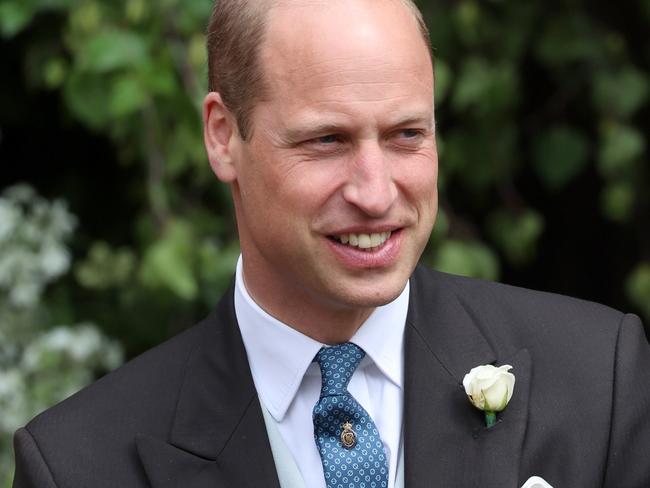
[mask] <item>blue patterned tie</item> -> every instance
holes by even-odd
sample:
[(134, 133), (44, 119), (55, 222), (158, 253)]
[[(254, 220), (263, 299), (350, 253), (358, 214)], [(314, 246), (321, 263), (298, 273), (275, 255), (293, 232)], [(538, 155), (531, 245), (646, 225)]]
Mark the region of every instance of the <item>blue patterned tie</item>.
[(368, 413), (352, 396), (346, 388), (355, 370), (365, 355), (364, 351), (353, 343), (346, 343), (337, 346), (322, 348), (315, 358), (320, 367), (322, 376), (322, 385), (320, 397), (313, 410), (314, 434), (323, 465), (327, 488), (388, 488), (388, 466), (381, 438), (376, 426)]

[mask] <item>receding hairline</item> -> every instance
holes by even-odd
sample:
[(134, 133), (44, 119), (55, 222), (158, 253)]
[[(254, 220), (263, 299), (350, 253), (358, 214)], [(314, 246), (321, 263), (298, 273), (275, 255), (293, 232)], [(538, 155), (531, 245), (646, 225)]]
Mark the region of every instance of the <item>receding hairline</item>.
[[(240, 135), (245, 141), (252, 131), (252, 113), (256, 105), (267, 99), (269, 90), (265, 69), (261, 53), (267, 41), (270, 12), (279, 7), (288, 6), (328, 6), (337, 0), (217, 0), (208, 27), (208, 90), (221, 93), (224, 104), (235, 117)], [(382, 0), (400, 3), (408, 8), (428, 52), (432, 67), (434, 63), (433, 52), (430, 41), (428, 28), (417, 5), (411, 0)], [(222, 25), (216, 12), (221, 12), (233, 22)], [(338, 0), (347, 3), (352, 0)], [(226, 55), (222, 53), (225, 45)], [(237, 46), (241, 44), (244, 50)], [(233, 36), (236, 32), (240, 36)], [(239, 56), (232, 55), (239, 52)]]
[[(341, 3), (349, 3), (352, 1), (371, 1), (369, 0), (259, 0), (266, 7), (263, 21), (265, 30), (268, 26), (269, 12), (279, 7), (292, 6), (304, 6), (306, 7), (320, 5), (328, 6), (337, 1)], [(402, 4), (409, 10), (413, 18), (416, 22), (416, 26), (421, 35), (422, 41), (424, 42), (433, 62), (433, 51), (431, 45), (428, 28), (423, 18), (422, 13), (416, 4), (413, 0), (372, 0), (375, 4), (377, 1), (394, 2)]]

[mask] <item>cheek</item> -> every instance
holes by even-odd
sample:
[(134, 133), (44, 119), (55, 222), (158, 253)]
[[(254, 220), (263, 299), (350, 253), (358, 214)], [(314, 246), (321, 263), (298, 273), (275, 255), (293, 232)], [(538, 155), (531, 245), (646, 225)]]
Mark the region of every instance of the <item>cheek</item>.
[(273, 235), (289, 231), (294, 232), (302, 228), (309, 228), (313, 220), (322, 213), (336, 192), (344, 173), (343, 169), (336, 162), (308, 161), (296, 161), (281, 155), (274, 155), (269, 158), (248, 160), (249, 166), (240, 172), (239, 188), (243, 205), (249, 222), (254, 222), (258, 229)]
[(278, 199), (296, 213), (306, 213), (313, 212), (325, 205), (342, 185), (345, 179), (345, 163), (337, 160), (322, 161), (287, 158), (282, 161), (268, 177), (266, 183), (273, 186)]
[(419, 204), (428, 206), (437, 207), (437, 160), (434, 158), (424, 157), (410, 162), (414, 164), (407, 165), (407, 170), (398, 170), (395, 180), (409, 199), (414, 200)]

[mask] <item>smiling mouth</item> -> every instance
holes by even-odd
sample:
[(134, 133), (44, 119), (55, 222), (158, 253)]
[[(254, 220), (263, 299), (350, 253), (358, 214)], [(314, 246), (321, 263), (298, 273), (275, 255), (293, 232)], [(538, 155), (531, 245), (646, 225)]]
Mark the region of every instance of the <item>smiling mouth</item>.
[(362, 233), (359, 234), (353, 233), (329, 236), (329, 238), (344, 245), (371, 252), (380, 249), (388, 240), (392, 234), (391, 230), (386, 232), (366, 234)]

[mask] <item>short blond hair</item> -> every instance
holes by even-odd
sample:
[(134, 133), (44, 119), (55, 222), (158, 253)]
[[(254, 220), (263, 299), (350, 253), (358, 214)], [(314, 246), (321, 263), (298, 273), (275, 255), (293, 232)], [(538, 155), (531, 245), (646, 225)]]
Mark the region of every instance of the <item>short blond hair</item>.
[[(260, 50), (265, 39), (267, 15), (276, 0), (216, 0), (209, 22), (207, 34), (208, 68), (208, 81), (209, 91), (219, 92), (226, 107), (235, 117), (241, 138), (246, 141), (252, 132), (251, 114), (256, 104), (263, 99), (267, 91), (263, 70), (260, 64)], [(412, 0), (399, 0), (409, 8), (417, 21), (419, 30), (433, 60), (428, 29), (420, 11)]]

